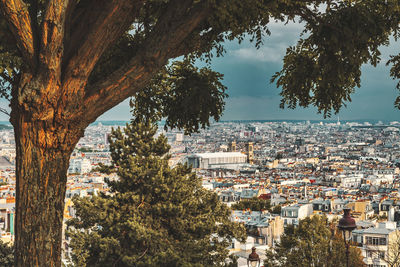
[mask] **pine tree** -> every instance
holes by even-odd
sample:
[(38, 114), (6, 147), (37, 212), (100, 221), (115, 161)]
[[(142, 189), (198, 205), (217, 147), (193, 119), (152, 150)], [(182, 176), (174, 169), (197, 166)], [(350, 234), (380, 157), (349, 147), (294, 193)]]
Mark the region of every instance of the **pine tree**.
[(123, 130), (119, 128), (112, 131), (110, 138), (110, 148), (113, 165), (104, 169), (116, 172), (120, 179), (116, 181), (108, 181), (112, 193), (108, 195), (103, 194), (87, 198), (75, 198), (74, 203), (77, 217), (69, 222), (73, 262), (78, 266), (225, 266), (228, 258), (228, 247), (233, 237), (243, 240), (245, 235), (244, 227), (229, 221), (230, 209), (219, 201), (215, 193), (202, 188), (200, 178), (193, 174), (188, 166), (182, 164), (172, 168), (168, 165), (169, 158), (167, 139), (162, 135), (155, 139), (157, 127), (151, 120), (137, 119), (126, 126)]
[(249, 209), (252, 211), (259, 211), (266, 210), (271, 211), (271, 207), (270, 200), (263, 199), (255, 197), (254, 197), (250, 199), (242, 199), (238, 202), (231, 206), (233, 207), (230, 207), (234, 210), (245, 210)]
[(5, 267), (10, 267), (14, 266), (14, 256), (13, 254), (14, 250), (12, 246), (11, 247), (9, 243), (6, 243), (0, 240), (0, 266)]

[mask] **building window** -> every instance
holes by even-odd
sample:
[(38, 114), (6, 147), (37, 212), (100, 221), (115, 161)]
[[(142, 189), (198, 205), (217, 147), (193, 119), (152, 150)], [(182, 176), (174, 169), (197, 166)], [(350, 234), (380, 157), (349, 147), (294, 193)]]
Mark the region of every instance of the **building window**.
[(378, 240), (377, 238), (369, 237), (367, 235), (366, 240), (367, 245), (376, 245), (378, 244)]
[(367, 235), (366, 240), (366, 244), (369, 245), (386, 245), (386, 238), (372, 237), (368, 237)]

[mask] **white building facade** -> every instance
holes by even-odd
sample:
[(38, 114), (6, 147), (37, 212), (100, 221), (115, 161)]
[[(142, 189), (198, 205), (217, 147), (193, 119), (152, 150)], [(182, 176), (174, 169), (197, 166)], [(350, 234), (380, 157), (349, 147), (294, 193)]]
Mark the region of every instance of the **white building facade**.
[(215, 153), (199, 153), (188, 156), (186, 160), (188, 164), (194, 168), (209, 169), (213, 168), (226, 167), (232, 165), (239, 164), (243, 164), (247, 163), (247, 156), (239, 152), (217, 152)]
[(294, 205), (282, 208), (281, 212), (281, 216), (283, 220), (285, 226), (290, 225), (297, 225), (299, 224), (299, 220), (303, 219), (313, 214), (313, 208), (312, 204), (296, 204)]
[(81, 174), (88, 173), (92, 170), (92, 166), (90, 160), (85, 158), (81, 159), (71, 159), (68, 171), (68, 173), (72, 173)]

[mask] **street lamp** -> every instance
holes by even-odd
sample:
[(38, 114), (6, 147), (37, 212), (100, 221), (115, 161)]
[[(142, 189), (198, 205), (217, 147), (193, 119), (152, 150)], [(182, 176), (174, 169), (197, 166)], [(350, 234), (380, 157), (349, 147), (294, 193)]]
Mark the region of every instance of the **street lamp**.
[(342, 233), (346, 249), (346, 261), (347, 265), (345, 266), (349, 267), (349, 247), (352, 234), (352, 232), (356, 227), (355, 220), (351, 217), (349, 208), (345, 208), (343, 209), (344, 213), (343, 217), (339, 220), (339, 223), (337, 227), (342, 231)]
[[(256, 267), (258, 262), (258, 266), (260, 266), (260, 258), (258, 254), (256, 252), (256, 248), (254, 247), (252, 248), (252, 252), (253, 253), (249, 254), (247, 261), (247, 265), (249, 266)], [(250, 262), (250, 266), (249, 264)]]

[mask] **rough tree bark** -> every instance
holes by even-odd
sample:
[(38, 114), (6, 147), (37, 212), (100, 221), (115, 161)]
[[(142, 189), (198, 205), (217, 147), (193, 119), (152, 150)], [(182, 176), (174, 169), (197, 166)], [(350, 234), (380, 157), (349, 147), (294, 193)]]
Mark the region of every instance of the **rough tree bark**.
[[(70, 155), (79, 139), (83, 134), (85, 128), (75, 125), (71, 125), (69, 121), (59, 116), (61, 111), (53, 108), (57, 103), (47, 102), (43, 96), (39, 98), (41, 104), (39, 107), (34, 99), (26, 100), (22, 105), (17, 102), (18, 96), (13, 98), (12, 105), (11, 121), (14, 127), (16, 146), (16, 215), (15, 232), (16, 236), (15, 243), (15, 266), (61, 266), (61, 248), (63, 215), (67, 176)], [(53, 84), (47, 81), (45, 84), (41, 79), (31, 79), (26, 84), (22, 83), (23, 90), (38, 90), (43, 86)], [(27, 112), (27, 105), (29, 110), (35, 109), (36, 113)]]
[(68, 164), (70, 156), (76, 144), (87, 126), (103, 113), (134, 94), (143, 87), (162, 66), (167, 63), (168, 59), (182, 55), (196, 48), (183, 45), (190, 34), (205, 18), (209, 10), (199, 5), (192, 8), (192, 1), (172, 1), (170, 7), (165, 11), (130, 61), (94, 84), (88, 85), (88, 79), (103, 52), (128, 30), (145, 1), (141, 0), (88, 0), (86, 8), (78, 9), (78, 0), (49, 0), (39, 28), (35, 19), (36, 14), (29, 14), (34, 9), (28, 8), (24, 0), (0, 0), (0, 10), (16, 40), (24, 62), (17, 83), (12, 86), (11, 121), (14, 127), (16, 144), (16, 223), (15, 255), (16, 266), (61, 266), (61, 237)]
[(16, 266), (61, 266), (61, 246), (64, 200), (66, 188), (67, 172), (71, 152), (71, 148), (63, 148), (60, 144), (60, 135), (69, 140), (72, 147), (79, 140), (79, 136), (73, 136), (65, 126), (57, 126), (53, 124), (39, 121), (32, 121), (28, 114), (20, 114), (16, 120), (15, 130), (16, 144), (16, 174), (18, 178), (16, 185), (16, 221), (15, 230), (16, 234), (15, 245), (15, 253)]

